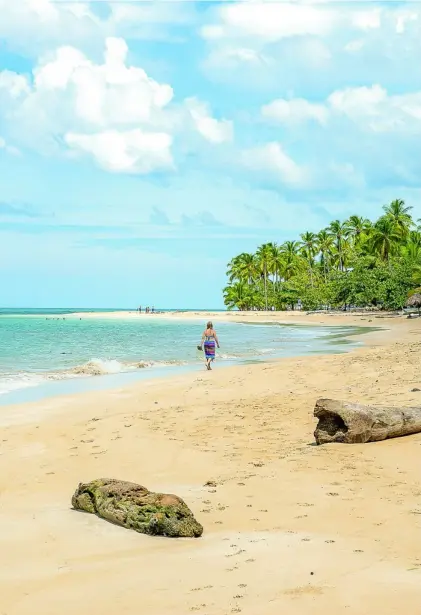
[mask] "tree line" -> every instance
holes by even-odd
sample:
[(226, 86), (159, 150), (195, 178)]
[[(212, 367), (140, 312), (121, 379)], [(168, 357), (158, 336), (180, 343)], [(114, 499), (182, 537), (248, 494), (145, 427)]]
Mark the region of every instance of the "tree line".
[(278, 310), (295, 309), (298, 305), (307, 310), (354, 307), (374, 307), (382, 309), (398, 309), (404, 306), (409, 295), (418, 290), (421, 285), (421, 220), (414, 221), (411, 214), (412, 207), (406, 206), (404, 200), (398, 199), (384, 206), (382, 215), (375, 221), (355, 215), (344, 221), (334, 220), (328, 226), (317, 233), (307, 231), (301, 234), (299, 240), (287, 241), (279, 245), (273, 242), (261, 245), (255, 253), (242, 253), (232, 259), (228, 265), (228, 283), (223, 292), (225, 305), (230, 309), (251, 310), (274, 309)]

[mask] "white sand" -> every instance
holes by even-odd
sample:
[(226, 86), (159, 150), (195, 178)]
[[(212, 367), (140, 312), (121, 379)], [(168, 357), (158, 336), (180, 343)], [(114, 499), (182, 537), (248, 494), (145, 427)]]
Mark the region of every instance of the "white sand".
[[(285, 315), (271, 316), (283, 321), (328, 324), (384, 325), (389, 329), (368, 338), (370, 345), (348, 354), (287, 359), (278, 362), (192, 373), (163, 381), (142, 382), (126, 389), (69, 396), (25, 406), (0, 409), (0, 413), (19, 413), (26, 421), (2, 428), (0, 454), (0, 540), (1, 546), (0, 613), (7, 615), (133, 614), (141, 611), (150, 615), (222, 615), (233, 613), (248, 615), (340, 615), (390, 615), (421, 612), (421, 533), (420, 434), (374, 444), (313, 446), (313, 406), (319, 396), (396, 405), (421, 405), (421, 393), (410, 390), (420, 387), (421, 321), (400, 319), (378, 320), (368, 317)], [(142, 483), (151, 489), (173, 492), (184, 498), (206, 530), (202, 539), (180, 540), (146, 537), (70, 509), (70, 498), (77, 485), (103, 475)], [(267, 314), (232, 317), (267, 320)], [(218, 483), (215, 489), (203, 486), (210, 478)], [(196, 315), (206, 321), (208, 312)]]

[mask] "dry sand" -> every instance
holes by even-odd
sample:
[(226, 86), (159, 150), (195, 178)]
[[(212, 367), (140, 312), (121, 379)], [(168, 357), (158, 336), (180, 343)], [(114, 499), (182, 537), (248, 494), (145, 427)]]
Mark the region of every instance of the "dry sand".
[[(419, 614), (421, 602), (421, 533), (420, 434), (374, 444), (314, 446), (312, 409), (319, 395), (356, 401), (400, 405), (421, 405), (420, 387), (421, 320), (394, 319), (379, 321), (389, 329), (366, 338), (370, 344), (349, 354), (289, 359), (267, 364), (218, 369), (189, 374), (162, 381), (143, 382), (126, 389), (58, 398), (19, 407), (0, 408), (2, 427), (0, 439), (0, 615), (115, 615), (143, 613), (150, 615), (222, 615), (240, 612), (244, 615), (337, 615), (343, 613), (359, 615)], [(78, 483), (104, 476), (139, 482), (154, 490), (173, 492), (183, 497), (206, 529), (201, 539), (181, 540), (147, 537), (109, 524), (93, 516), (70, 510), (70, 498)], [(360, 317), (294, 316), (301, 322), (368, 325)], [(217, 482), (215, 488), (203, 486), (209, 479)]]

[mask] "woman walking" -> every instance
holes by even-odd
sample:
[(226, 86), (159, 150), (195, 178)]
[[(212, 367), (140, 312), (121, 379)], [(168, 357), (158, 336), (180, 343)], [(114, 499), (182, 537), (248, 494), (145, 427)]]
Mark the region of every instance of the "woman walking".
[(205, 354), (205, 362), (207, 370), (211, 370), (211, 363), (215, 358), (215, 350), (216, 346), (220, 349), (218, 338), (215, 330), (211, 321), (210, 320), (207, 324), (206, 328), (202, 335), (201, 347), (203, 347)]

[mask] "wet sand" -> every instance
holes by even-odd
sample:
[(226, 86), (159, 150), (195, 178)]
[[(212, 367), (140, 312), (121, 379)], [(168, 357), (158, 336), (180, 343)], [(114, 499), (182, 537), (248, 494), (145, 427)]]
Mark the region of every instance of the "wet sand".
[[(394, 614), (400, 610), (416, 615), (421, 603), (421, 511), (420, 434), (373, 444), (314, 446), (313, 406), (318, 397), (335, 397), (352, 401), (396, 405), (421, 405), (420, 377), (421, 321), (401, 318), (377, 319), (372, 315), (358, 316), (235, 314), (235, 318), (334, 325), (383, 326), (385, 330), (365, 336), (367, 345), (348, 354), (293, 358), (263, 364), (232, 367), (139, 383), (128, 388), (62, 397), (26, 405), (1, 408), (3, 426), (0, 438), (0, 541), (1, 545), (0, 612), (5, 615), (90, 613), (103, 615), (144, 611), (150, 615), (223, 615), (231, 613), (278, 615)], [(103, 476), (135, 481), (151, 489), (176, 493), (184, 498), (206, 530), (202, 539), (180, 540), (147, 537), (119, 528), (95, 517), (70, 510), (70, 498), (78, 483)], [(204, 486), (207, 481), (215, 481), (216, 487)], [(209, 313), (196, 315), (206, 320)]]

